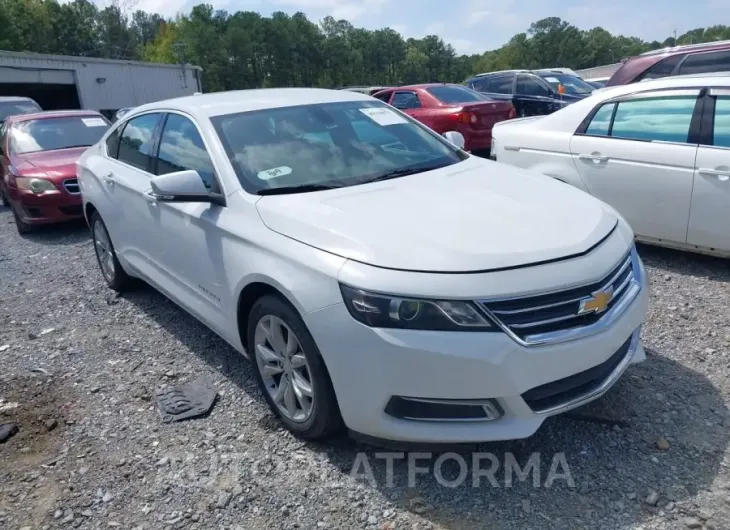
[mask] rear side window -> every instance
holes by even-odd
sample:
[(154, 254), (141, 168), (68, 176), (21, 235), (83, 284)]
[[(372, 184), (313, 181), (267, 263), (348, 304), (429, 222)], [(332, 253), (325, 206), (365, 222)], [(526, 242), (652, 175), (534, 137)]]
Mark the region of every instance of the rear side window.
[(533, 76), (520, 75), (517, 79), (517, 86), (516, 93), (522, 95), (547, 97), (551, 95), (549, 90)]
[(443, 103), (457, 103), (483, 101), (484, 99), (479, 93), (465, 87), (457, 86), (440, 86), (427, 88), (427, 91)]
[(169, 114), (161, 136), (156, 169), (156, 174), (158, 175), (187, 170), (194, 170), (198, 172), (205, 185), (209, 190), (213, 187), (215, 171), (212, 162), (201, 137), (194, 123), (188, 118), (175, 114)]
[(689, 55), (685, 61), (680, 65), (679, 75), (730, 71), (730, 50), (719, 52), (705, 53)]
[(651, 67), (638, 79), (642, 80), (653, 79), (666, 77), (671, 75), (675, 68), (686, 55), (675, 55), (664, 59)]
[(403, 110), (421, 108), (421, 103), (416, 93), (412, 92), (396, 92), (393, 100), (392, 105), (397, 108)]
[(374, 97), (386, 103), (388, 102), (390, 98), (392, 93), (391, 92), (387, 92), (385, 93), (379, 93), (374, 95)]
[(716, 101), (714, 127), (714, 145), (730, 148), (730, 97), (718, 97)]
[(514, 76), (499, 76), (497, 77), (493, 77), (490, 81), (489, 88), (489, 92), (495, 93), (506, 94), (512, 94), (512, 88), (513, 84)]
[(697, 98), (696, 96), (678, 96), (674, 97), (661, 97), (646, 99), (639, 99), (618, 102), (610, 136), (619, 138), (640, 140), (677, 142), (684, 143), (688, 141), (689, 130)]
[(611, 103), (603, 106), (597, 111), (586, 130), (584, 134), (596, 136), (607, 136), (609, 133), (611, 120), (616, 103)]
[(118, 154), (118, 160), (148, 172), (151, 172), (151, 164), (153, 156), (154, 138), (154, 133), (161, 116), (159, 113), (143, 115), (132, 119), (125, 125), (120, 140)]

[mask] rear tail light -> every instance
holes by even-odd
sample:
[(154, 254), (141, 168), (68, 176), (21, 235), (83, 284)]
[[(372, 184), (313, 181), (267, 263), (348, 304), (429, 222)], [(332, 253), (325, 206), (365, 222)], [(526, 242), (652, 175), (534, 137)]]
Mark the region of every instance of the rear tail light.
[(476, 124), (478, 120), (476, 114), (469, 112), (458, 112), (451, 115), (453, 120), (459, 123), (470, 124)]
[(512, 119), (516, 118), (516, 110), (513, 106), (508, 113), (508, 118), (506, 119)]

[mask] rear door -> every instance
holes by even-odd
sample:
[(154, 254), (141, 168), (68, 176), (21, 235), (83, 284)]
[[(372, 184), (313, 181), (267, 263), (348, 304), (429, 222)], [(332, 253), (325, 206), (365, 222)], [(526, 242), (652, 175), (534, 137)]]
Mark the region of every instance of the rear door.
[(534, 75), (520, 74), (517, 77), (515, 92), (515, 105), (518, 117), (524, 117), (551, 114), (555, 109), (555, 102), (552, 91), (545, 81)]
[(697, 155), (687, 240), (688, 244), (730, 252), (730, 89), (711, 89), (705, 100), (701, 142)]
[(631, 94), (602, 104), (591, 113), (571, 139), (570, 148), (574, 162), (589, 192), (614, 207), (626, 218), (638, 236), (682, 243), (686, 241), (694, 168), (698, 145), (694, 132), (700, 121), (698, 97), (701, 89), (655, 91)]

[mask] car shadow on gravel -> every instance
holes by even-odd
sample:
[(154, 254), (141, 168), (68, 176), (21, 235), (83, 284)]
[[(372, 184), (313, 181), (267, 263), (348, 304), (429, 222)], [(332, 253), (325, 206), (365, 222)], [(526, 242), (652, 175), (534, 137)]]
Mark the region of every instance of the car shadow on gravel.
[(36, 227), (29, 233), (23, 235), (24, 238), (38, 244), (51, 246), (62, 245), (68, 245), (91, 244), (90, 232), (85, 220), (81, 219), (76, 221), (56, 224), (44, 225)]
[(730, 259), (699, 254), (643, 244), (637, 246), (640, 255), (645, 264), (664, 271), (669, 274), (676, 273), (686, 275), (699, 276), (714, 280), (720, 280), (725, 281), (730, 280)]
[[(663, 517), (680, 519), (692, 515), (691, 498), (700, 490), (709, 488), (719, 471), (730, 436), (730, 418), (721, 394), (705, 376), (650, 350), (646, 364), (632, 367), (607, 395), (573, 414), (549, 418), (535, 435), (525, 440), (456, 447), (395, 449), (391, 473), (382, 452), (390, 451), (339, 439), (328, 446), (318, 446), (344, 475), (357, 473), (362, 481), (381, 491), (388, 499), (414, 515), (453, 530), (484, 528), (612, 528), (632, 526), (653, 515), (666, 512)], [(493, 469), (492, 479), (486, 473)]]

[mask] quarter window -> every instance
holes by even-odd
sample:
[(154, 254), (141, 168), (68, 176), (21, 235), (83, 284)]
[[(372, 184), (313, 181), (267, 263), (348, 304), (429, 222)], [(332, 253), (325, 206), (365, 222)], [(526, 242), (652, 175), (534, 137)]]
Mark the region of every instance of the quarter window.
[(696, 96), (679, 96), (677, 97), (661, 97), (646, 99), (638, 99), (619, 102), (616, 111), (610, 136), (627, 139), (687, 143), (690, 126), (697, 98)]
[(392, 105), (397, 108), (403, 110), (421, 108), (421, 103), (416, 93), (410, 92), (396, 92), (393, 101)]
[(148, 172), (151, 170), (151, 163), (153, 158), (154, 136), (155, 129), (160, 119), (160, 113), (143, 115), (132, 119), (125, 126), (120, 139), (118, 155), (118, 160)]
[(611, 103), (603, 106), (597, 111), (586, 130), (584, 134), (598, 136), (607, 136), (609, 133), (611, 120), (615, 106), (615, 103)]
[(675, 68), (686, 55), (673, 55), (657, 63), (647, 70), (641, 77), (642, 80), (661, 78), (671, 75)]
[(194, 123), (188, 118), (175, 114), (169, 114), (166, 121), (161, 137), (156, 167), (156, 174), (158, 175), (187, 170), (194, 170), (198, 172), (205, 185), (209, 189), (213, 188), (215, 171), (212, 162), (201, 137)]
[(716, 99), (714, 129), (714, 139), (713, 144), (717, 146), (727, 147), (730, 148), (730, 97), (720, 97)]

